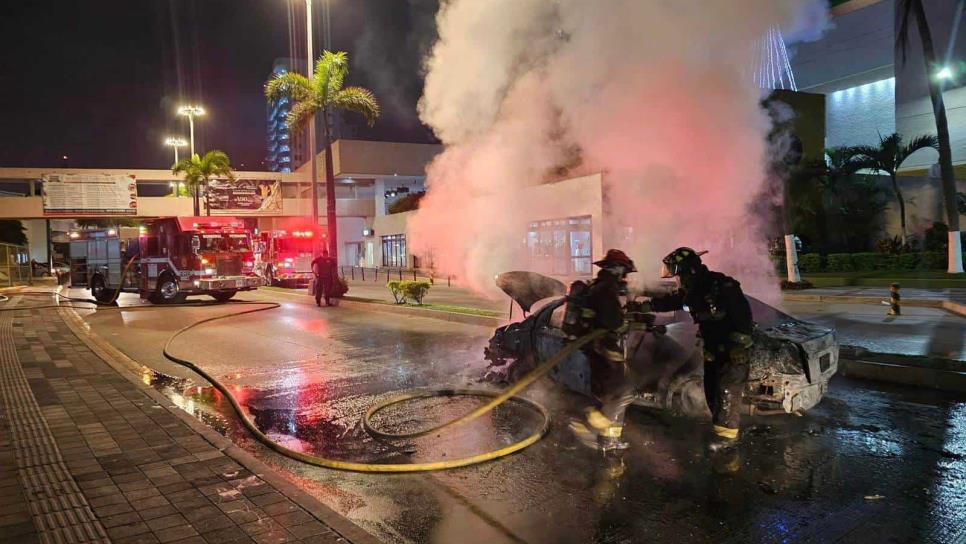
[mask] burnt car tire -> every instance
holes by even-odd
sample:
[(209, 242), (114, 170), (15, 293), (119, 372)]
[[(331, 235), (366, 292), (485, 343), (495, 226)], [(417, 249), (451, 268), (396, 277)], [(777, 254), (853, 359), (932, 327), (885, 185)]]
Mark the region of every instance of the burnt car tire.
[(91, 295), (99, 302), (104, 303), (108, 303), (112, 301), (114, 293), (109, 289), (107, 287), (103, 277), (100, 275), (94, 275), (91, 280)]
[(216, 301), (221, 302), (226, 302), (232, 298), (236, 293), (238, 291), (233, 290), (229, 291), (224, 291), (211, 293), (211, 295)]
[(186, 294), (180, 292), (177, 280), (170, 275), (164, 275), (159, 280), (155, 291), (150, 298), (151, 302), (157, 304), (174, 304), (184, 302), (187, 296)]

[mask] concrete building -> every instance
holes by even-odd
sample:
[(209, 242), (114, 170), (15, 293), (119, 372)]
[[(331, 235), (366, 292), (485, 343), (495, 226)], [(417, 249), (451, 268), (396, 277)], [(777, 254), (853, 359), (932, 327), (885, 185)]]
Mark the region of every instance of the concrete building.
[[(896, 51), (896, 0), (840, 0), (832, 2), (832, 21), (829, 30), (818, 41), (796, 44), (790, 48), (792, 66), (800, 91), (825, 95), (825, 147), (877, 144), (880, 137), (896, 132), (907, 139), (923, 134), (935, 134), (936, 130), (918, 31), (913, 23), (905, 51)], [(923, 0), (937, 54), (951, 69), (952, 77), (944, 80), (944, 99), (949, 125), (953, 159), (960, 191), (966, 191), (966, 63), (966, 33), (957, 31), (962, 22), (962, 2), (955, 0)], [(934, 150), (921, 150), (910, 157), (900, 170), (902, 187), (909, 203), (907, 207), (909, 225), (913, 233), (921, 233), (935, 221), (946, 222), (936, 164), (938, 156)], [(898, 229), (898, 211), (888, 210), (885, 231), (894, 234)]]

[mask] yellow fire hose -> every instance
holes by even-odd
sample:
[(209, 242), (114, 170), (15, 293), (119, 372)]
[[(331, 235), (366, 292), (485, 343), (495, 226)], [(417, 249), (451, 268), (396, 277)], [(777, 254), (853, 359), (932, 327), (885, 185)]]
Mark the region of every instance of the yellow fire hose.
[[(450, 469), (484, 462), (515, 453), (538, 441), (549, 430), (550, 416), (546, 409), (537, 403), (523, 398), (514, 396), (584, 345), (604, 335), (606, 331), (596, 330), (568, 344), (559, 352), (540, 364), (520, 380), (500, 393), (484, 390), (462, 389), (427, 389), (399, 394), (376, 404), (367, 411), (362, 420), (363, 428), (374, 437), (393, 439), (413, 438), (471, 421), (487, 413), (511, 398), (528, 406), (540, 414), (544, 420), (539, 429), (521, 440), (496, 450), (461, 458), (442, 461), (415, 463), (363, 463), (324, 458), (289, 449), (272, 440), (258, 429), (229, 390), (215, 378), (189, 360), (173, 355), (170, 350), (172, 343), (181, 335), (197, 326), (219, 320), (277, 308), (280, 304), (254, 302), (261, 307), (203, 319), (180, 329), (169, 338), (164, 346), (163, 353), (166, 358), (193, 371), (210, 383), (225, 396), (247, 430), (267, 447), (283, 455), (314, 466), (346, 471), (373, 473), (407, 473)], [(463, 416), (436, 426), (411, 433), (395, 434), (378, 431), (371, 423), (371, 417), (390, 406), (413, 399), (435, 397), (450, 397), (454, 396), (492, 397), (491, 401)]]
[[(346, 471), (372, 473), (410, 473), (457, 468), (489, 461), (518, 452), (540, 440), (549, 430), (551, 417), (546, 408), (536, 402), (515, 396), (583, 346), (603, 336), (607, 331), (596, 330), (569, 343), (557, 353), (544, 361), (518, 381), (501, 392), (472, 389), (421, 389), (398, 394), (377, 403), (368, 409), (362, 420), (363, 429), (375, 438), (395, 440), (415, 438), (472, 421), (488, 413), (500, 405), (512, 399), (527, 406), (542, 416), (543, 422), (537, 430), (520, 440), (498, 449), (466, 457), (441, 461), (414, 463), (367, 463), (330, 459), (293, 450), (279, 444), (260, 431), (228, 388), (190, 360), (174, 355), (170, 348), (178, 337), (198, 326), (216, 321), (278, 308), (282, 305), (274, 302), (236, 301), (231, 305), (254, 305), (258, 307), (202, 319), (181, 328), (168, 338), (162, 351), (165, 358), (196, 373), (207, 381), (227, 399), (243, 425), (256, 439), (270, 449), (284, 456), (315, 466)], [(490, 397), (489, 402), (460, 417), (432, 427), (409, 433), (388, 433), (375, 428), (371, 421), (376, 414), (394, 405), (416, 399), (457, 396)], [(157, 307), (175, 307), (200, 306), (200, 304), (171, 304)], [(61, 306), (48, 306), (13, 308), (26, 310)]]

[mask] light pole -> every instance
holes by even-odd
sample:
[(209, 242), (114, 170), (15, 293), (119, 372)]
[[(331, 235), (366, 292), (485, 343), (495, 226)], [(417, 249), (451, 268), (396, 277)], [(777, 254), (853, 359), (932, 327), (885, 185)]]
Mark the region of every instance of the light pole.
[(189, 121), (190, 141), (190, 149), (192, 157), (195, 153), (194, 136), (194, 127), (193, 120), (195, 116), (201, 116), (205, 114), (205, 110), (200, 106), (190, 105), (186, 105), (179, 108), (178, 114), (187, 116)]
[[(318, 195), (317, 178), (318, 180), (316, 148), (316, 136), (315, 117), (314, 114), (310, 117), (308, 124), (308, 135), (311, 164), (311, 186), (310, 190), (311, 206), (311, 219), (314, 231), (319, 224)], [(312, 0), (305, 0), (306, 6), (306, 27), (307, 49), (307, 76), (310, 81), (314, 78), (313, 53), (312, 10)], [(318, 245), (318, 237), (314, 237), (316, 249)]]
[(173, 147), (174, 151), (174, 164), (177, 164), (179, 161), (179, 157), (178, 148), (189, 144), (182, 138), (170, 137), (165, 140), (165, 145)]

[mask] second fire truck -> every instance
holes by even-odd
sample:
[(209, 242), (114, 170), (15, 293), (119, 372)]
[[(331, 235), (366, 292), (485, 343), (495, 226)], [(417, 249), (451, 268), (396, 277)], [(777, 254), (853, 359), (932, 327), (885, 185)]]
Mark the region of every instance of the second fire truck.
[(310, 225), (298, 228), (270, 230), (261, 232), (257, 239), (256, 272), (263, 277), (268, 285), (277, 285), (289, 287), (301, 287), (309, 284), (313, 276), (311, 267), (314, 247), (325, 237), (318, 228), (312, 229)]

